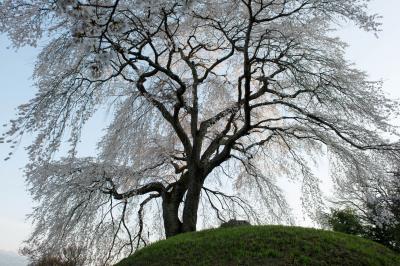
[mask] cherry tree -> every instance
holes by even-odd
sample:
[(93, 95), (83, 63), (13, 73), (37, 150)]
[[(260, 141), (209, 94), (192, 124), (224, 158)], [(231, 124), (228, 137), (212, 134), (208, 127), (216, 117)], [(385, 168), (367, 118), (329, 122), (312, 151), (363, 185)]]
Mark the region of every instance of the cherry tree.
[[(27, 149), (30, 161), (26, 168), (27, 183), (36, 204), (31, 217), (36, 227), (28, 241), (32, 253), (45, 253), (73, 244), (88, 251), (88, 260), (106, 264), (132, 252), (152, 239), (155, 228), (161, 228), (167, 237), (196, 230), (198, 215), (204, 213), (209, 223), (242, 217), (256, 223), (281, 221), (290, 217), (290, 210), (276, 181), (283, 178), (300, 180), (305, 210), (321, 204), (318, 179), (311, 170), (310, 159), (327, 153), (332, 163), (331, 172), (351, 181), (361, 172), (371, 175), (381, 174), (399, 161), (399, 143), (391, 143), (382, 136), (398, 137), (396, 128), (387, 121), (398, 114), (398, 103), (389, 99), (383, 94), (380, 83), (369, 81), (367, 75), (344, 59), (345, 44), (334, 35), (341, 22), (351, 22), (366, 31), (378, 32), (377, 16), (366, 13), (368, 0), (199, 0), (193, 1), (171, 0), (2, 0), (0, 4), (0, 31), (7, 33), (15, 47), (43, 45), (34, 72), (35, 84), (38, 90), (36, 96), (26, 104), (20, 106), (18, 114), (0, 141), (8, 143), (18, 142), (24, 134), (35, 134), (36, 139)], [(79, 157), (77, 152), (82, 130), (91, 117), (106, 106), (114, 115), (99, 143), (97, 157)], [(69, 147), (63, 158), (57, 154), (64, 147)]]

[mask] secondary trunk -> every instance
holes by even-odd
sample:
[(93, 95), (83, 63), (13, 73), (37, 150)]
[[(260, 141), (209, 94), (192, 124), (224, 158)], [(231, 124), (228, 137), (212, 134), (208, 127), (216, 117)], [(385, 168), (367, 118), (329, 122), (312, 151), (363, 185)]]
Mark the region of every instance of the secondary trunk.
[(178, 182), (173, 188), (171, 192), (166, 192), (163, 198), (162, 206), (163, 208), (163, 214), (164, 226), (166, 238), (182, 233), (182, 223), (179, 218), (179, 207), (182, 201), (182, 199), (186, 190), (186, 185), (182, 182)]
[(197, 215), (200, 197), (201, 191), (203, 185), (204, 179), (204, 174), (203, 169), (198, 167), (194, 164), (195, 165), (189, 166), (189, 173), (188, 191), (187, 189), (184, 205), (182, 219), (183, 222), (182, 227), (183, 232), (187, 232), (196, 231)]
[(190, 186), (187, 192), (184, 205), (183, 214), (182, 219), (183, 217), (183, 223), (182, 228), (183, 232), (187, 232), (196, 231), (197, 217), (198, 207), (199, 205), (200, 195), (202, 187), (202, 183), (195, 181), (193, 181)]
[(166, 238), (176, 235), (182, 232), (182, 224), (178, 216), (179, 204), (178, 204), (174, 201), (170, 200), (166, 200), (164, 199), (162, 204), (163, 210), (163, 215), (165, 234)]
[[(197, 172), (186, 173), (179, 182), (175, 184), (173, 188), (170, 192), (166, 192), (162, 199), (164, 226), (166, 238), (185, 232), (196, 231), (197, 215), (200, 197), (203, 181), (203, 179), (200, 171), (195, 171)], [(182, 221), (179, 217), (179, 209), (182, 202), (184, 204), (183, 208)], [(186, 192), (184, 203), (183, 198)]]

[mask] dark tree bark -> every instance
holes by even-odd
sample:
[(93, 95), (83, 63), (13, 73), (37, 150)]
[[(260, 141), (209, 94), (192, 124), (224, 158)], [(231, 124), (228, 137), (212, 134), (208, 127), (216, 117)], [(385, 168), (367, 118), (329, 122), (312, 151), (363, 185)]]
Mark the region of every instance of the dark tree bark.
[(183, 232), (187, 232), (196, 231), (197, 218), (197, 214), (202, 186), (202, 182), (199, 180), (192, 180), (192, 181), (187, 192), (186, 197), (185, 203), (183, 211)]
[(166, 195), (163, 200), (162, 206), (163, 208), (163, 215), (165, 234), (166, 238), (176, 235), (182, 232), (182, 223), (180, 220), (178, 215), (180, 203), (180, 199), (179, 199), (174, 195)]
[[(192, 171), (184, 173), (182, 178), (178, 182), (174, 184), (172, 189), (170, 192), (166, 191), (163, 197), (163, 214), (165, 234), (167, 238), (182, 233), (196, 231), (197, 218), (197, 214), (202, 187), (203, 187), (204, 177), (203, 171), (193, 166)], [(182, 219), (179, 218), (179, 209), (182, 203), (183, 207)]]
[(167, 187), (163, 195), (162, 200), (163, 214), (164, 226), (165, 234), (166, 238), (179, 234), (183, 232), (183, 225), (181, 220), (179, 217), (179, 209), (181, 204), (183, 200), (184, 195), (187, 189), (186, 183), (188, 179), (188, 174), (184, 173), (179, 181), (173, 184), (171, 188)]

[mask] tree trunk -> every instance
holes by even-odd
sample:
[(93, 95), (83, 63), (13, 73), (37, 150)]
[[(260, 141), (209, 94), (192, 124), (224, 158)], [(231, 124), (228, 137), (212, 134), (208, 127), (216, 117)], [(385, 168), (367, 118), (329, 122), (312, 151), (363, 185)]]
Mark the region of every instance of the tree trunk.
[(182, 219), (183, 221), (182, 228), (183, 232), (189, 232), (196, 231), (197, 217), (198, 207), (199, 205), (200, 195), (204, 180), (203, 175), (203, 171), (196, 167), (191, 168), (193, 169), (189, 169), (189, 174), (190, 180), (188, 188), (185, 199)]
[[(184, 177), (177, 183), (175, 185), (171, 192), (166, 192), (163, 198), (163, 204), (162, 202), (163, 212), (164, 226), (166, 238), (182, 233), (196, 231), (197, 215), (199, 205), (200, 195), (204, 179), (201, 171), (191, 171), (190, 173), (186, 173)], [(185, 194), (186, 193), (183, 210), (182, 221), (179, 218), (179, 208)]]
[(189, 188), (186, 195), (185, 203), (183, 213), (183, 223), (182, 228), (183, 232), (189, 232), (196, 231), (197, 217), (197, 215), (199, 203), (202, 184), (197, 182), (193, 182)]
[(163, 209), (163, 215), (165, 234), (166, 238), (182, 233), (182, 223), (179, 218), (178, 216), (179, 204), (174, 200), (165, 198), (163, 201), (162, 205)]
[(162, 208), (163, 206), (163, 214), (164, 226), (166, 238), (176, 235), (183, 232), (182, 229), (182, 223), (179, 217), (179, 208), (182, 201), (184, 195), (187, 189), (186, 183), (188, 175), (186, 174), (178, 181), (170, 192), (166, 192), (163, 197)]

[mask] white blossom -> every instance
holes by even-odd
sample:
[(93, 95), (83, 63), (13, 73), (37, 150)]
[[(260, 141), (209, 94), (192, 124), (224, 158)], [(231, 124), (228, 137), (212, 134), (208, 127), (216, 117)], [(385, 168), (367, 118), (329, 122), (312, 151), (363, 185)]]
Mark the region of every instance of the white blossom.
[[(369, 81), (367, 75), (345, 60), (345, 43), (332, 36), (340, 20), (350, 20), (364, 30), (375, 32), (379, 30), (378, 16), (366, 13), (368, 0), (288, 0), (250, 1), (228, 0), (118, 0), (56, 0), (5, 0), (0, 2), (0, 32), (6, 32), (16, 48), (46, 42), (37, 60), (34, 77), (37, 93), (29, 102), (19, 107), (17, 118), (10, 121), (7, 131), (0, 142), (15, 143), (23, 134), (33, 134), (36, 138), (27, 149), (30, 161), (26, 169), (27, 182), (36, 204), (31, 216), (36, 228), (27, 242), (34, 254), (41, 254), (58, 250), (71, 243), (87, 249), (88, 262), (95, 265), (111, 263), (139, 248), (169, 230), (162, 222), (168, 216), (159, 213), (173, 193), (177, 197), (175, 214), (182, 227), (194, 230), (198, 205), (207, 216), (204, 222), (208, 227), (229, 218), (243, 217), (254, 222), (291, 223), (290, 210), (276, 181), (283, 178), (301, 183), (303, 207), (312, 215), (322, 204), (318, 179), (311, 171), (310, 158), (316, 159), (324, 152), (330, 157), (332, 177), (343, 192), (368, 190), (369, 185), (387, 178), (387, 170), (399, 163), (399, 143), (389, 143), (381, 134), (389, 133), (398, 138), (397, 130), (387, 120), (399, 114), (399, 103), (389, 99), (382, 93), (381, 83)], [(113, 116), (98, 144), (97, 158), (77, 158), (81, 132), (91, 117), (106, 106)], [(384, 204), (371, 191), (368, 204)], [(201, 200), (194, 208), (184, 207), (198, 196)], [(66, 157), (56, 160), (61, 150), (68, 145)], [(384, 220), (391, 219), (391, 212), (379, 213)], [(161, 228), (157, 233), (150, 228)]]

